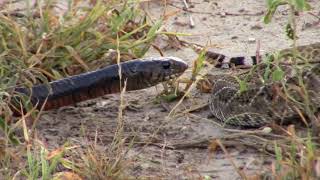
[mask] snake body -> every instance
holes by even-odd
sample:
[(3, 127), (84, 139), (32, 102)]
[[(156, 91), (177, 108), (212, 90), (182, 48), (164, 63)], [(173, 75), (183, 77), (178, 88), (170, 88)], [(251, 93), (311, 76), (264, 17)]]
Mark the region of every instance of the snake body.
[[(312, 113), (318, 112), (320, 108), (320, 62), (313, 66), (304, 66), (301, 75), (306, 92), (300, 85), (297, 73), (293, 70), (292, 66), (280, 66), (286, 70), (282, 81), (261, 82), (259, 78), (265, 76), (265, 71), (256, 71), (250, 76), (254, 77), (248, 80), (246, 90), (240, 91), (239, 79), (245, 80), (244, 76), (236, 77), (229, 75), (216, 75), (210, 77), (213, 84), (211, 97), (209, 103), (210, 109), (213, 115), (224, 123), (229, 125), (247, 127), (260, 127), (272, 122), (287, 122), (295, 118), (300, 118), (300, 116), (307, 113), (305, 103), (309, 102), (309, 106)], [(314, 61), (320, 61), (320, 43), (298, 47), (299, 58)], [(223, 63), (236, 63), (236, 65), (242, 65), (246, 62), (250, 64), (257, 64), (253, 60), (258, 59), (254, 56), (248, 57), (241, 57), (231, 58), (219, 55), (220, 66)], [(287, 61), (291, 58), (289, 55), (292, 49), (286, 49), (280, 52)], [(262, 65), (260, 69), (265, 70), (266, 67)], [(304, 101), (306, 96), (308, 101)]]
[(20, 87), (15, 89), (15, 91), (21, 93), (30, 97), (32, 104), (37, 106), (38, 109), (43, 106), (45, 111), (73, 104), (90, 99), (93, 99), (108, 94), (120, 92), (125, 85), (127, 91), (137, 90), (147, 88), (181, 75), (188, 67), (187, 64), (180, 59), (175, 57), (160, 57), (158, 58), (154, 58), (138, 59), (126, 62), (120, 64), (121, 81), (120, 82), (119, 70), (119, 66), (116, 64), (98, 70), (69, 77), (59, 80), (51, 82), (47, 85), (43, 84), (36, 85), (31, 88)]

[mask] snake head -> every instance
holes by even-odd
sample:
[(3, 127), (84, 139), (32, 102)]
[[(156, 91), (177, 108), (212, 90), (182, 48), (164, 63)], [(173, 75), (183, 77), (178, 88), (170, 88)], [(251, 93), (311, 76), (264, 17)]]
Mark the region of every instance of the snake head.
[(129, 87), (148, 87), (153, 86), (160, 83), (177, 77), (181, 75), (188, 67), (188, 66), (184, 61), (179, 58), (175, 57), (158, 57), (156, 58), (147, 58), (135, 63), (128, 67), (130, 73), (125, 75), (127, 78), (127, 83), (133, 84)]

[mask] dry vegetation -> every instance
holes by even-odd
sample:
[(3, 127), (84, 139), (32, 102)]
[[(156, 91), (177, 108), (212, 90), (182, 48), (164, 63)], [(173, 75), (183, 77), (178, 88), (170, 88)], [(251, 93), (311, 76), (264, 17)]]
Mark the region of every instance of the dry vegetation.
[[(131, 175), (126, 174), (126, 168), (131, 163), (124, 158), (127, 151), (133, 144), (127, 142), (123, 135), (122, 104), (120, 104), (118, 118), (118, 127), (112, 144), (108, 147), (102, 147), (98, 145), (96, 140), (81, 148), (69, 143), (55, 150), (49, 150), (37, 135), (35, 127), (39, 115), (30, 105), (27, 98), (22, 104), (28, 110), (23, 116), (17, 119), (12, 118), (10, 107), (11, 98), (14, 94), (12, 87), (23, 85), (29, 87), (37, 83), (43, 83), (71, 75), (102, 67), (117, 62), (142, 57), (152, 45), (153, 40), (160, 34), (161, 20), (151, 23), (135, 1), (110, 1), (106, 3), (92, 1), (90, 8), (80, 6), (79, 1), (75, 1), (62, 15), (57, 15), (54, 10), (55, 4), (53, 0), (43, 4), (39, 4), (35, 7), (27, 6), (23, 11), (15, 12), (3, 10), (0, 16), (0, 31), (1, 35), (0, 52), (0, 99), (0, 114), (1, 136), (0, 155), (1, 167), (0, 176), (9, 179), (19, 178), (26, 179), (79, 179), (125, 179)], [(297, 134), (295, 126), (288, 126), (288, 128), (276, 127), (271, 133), (269, 128), (254, 130), (242, 130), (224, 129), (231, 134), (220, 139), (208, 140), (203, 142), (213, 154), (220, 148), (228, 157), (228, 150), (225, 146), (235, 146), (239, 144), (255, 148), (274, 157), (270, 173), (252, 177), (248, 176), (234, 164), (234, 168), (243, 179), (255, 178), (294, 179), (298, 178), (305, 179), (320, 178), (320, 156), (318, 148), (319, 138), (313, 134), (311, 129), (305, 128)], [(304, 0), (287, 1), (283, 0), (269, 0), (269, 10), (264, 21), (269, 22), (278, 6), (288, 4), (291, 10), (287, 28), (294, 47), (296, 35), (294, 15), (296, 11), (305, 11), (308, 7)], [(204, 53), (200, 53), (199, 57), (194, 63), (191, 80), (184, 90), (185, 94), (175, 108), (170, 112), (169, 116), (178, 116), (184, 113), (175, 112), (177, 106), (188, 96), (191, 89), (198, 80), (198, 73), (202, 70), (205, 59)], [(171, 148), (181, 148), (192, 145), (192, 141), (185, 144), (172, 145)], [(273, 76), (282, 76), (281, 70), (277, 69)], [(310, 119), (316, 121), (317, 117), (312, 114), (308, 114)], [(164, 96), (170, 100), (175, 100), (177, 96)], [(34, 124), (29, 127), (27, 121), (31, 118)]]

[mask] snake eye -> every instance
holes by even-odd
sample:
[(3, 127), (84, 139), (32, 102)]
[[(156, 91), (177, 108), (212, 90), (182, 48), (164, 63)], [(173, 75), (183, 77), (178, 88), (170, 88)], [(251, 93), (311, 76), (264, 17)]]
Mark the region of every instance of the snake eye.
[(169, 69), (171, 64), (170, 63), (170, 62), (165, 61), (163, 62), (162, 63), (162, 67), (165, 69)]

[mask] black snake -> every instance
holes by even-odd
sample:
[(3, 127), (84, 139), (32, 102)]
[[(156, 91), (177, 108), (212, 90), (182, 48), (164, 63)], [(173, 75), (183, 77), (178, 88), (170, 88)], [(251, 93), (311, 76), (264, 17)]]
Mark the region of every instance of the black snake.
[(156, 58), (149, 58), (132, 60), (120, 64), (121, 81), (120, 82), (119, 67), (117, 64), (105, 67), (105, 68), (90, 72), (68, 77), (66, 78), (51, 82), (48, 85), (44, 84), (35, 85), (31, 88), (20, 87), (15, 89), (15, 91), (21, 93), (30, 97), (32, 104), (36, 106), (39, 110), (44, 104), (44, 110), (48, 110), (77, 103), (83, 101), (96, 98), (108, 94), (120, 92), (126, 83), (126, 90), (129, 91), (137, 90), (147, 88), (181, 75), (188, 67), (186, 63), (180, 59), (175, 57), (160, 57)]

